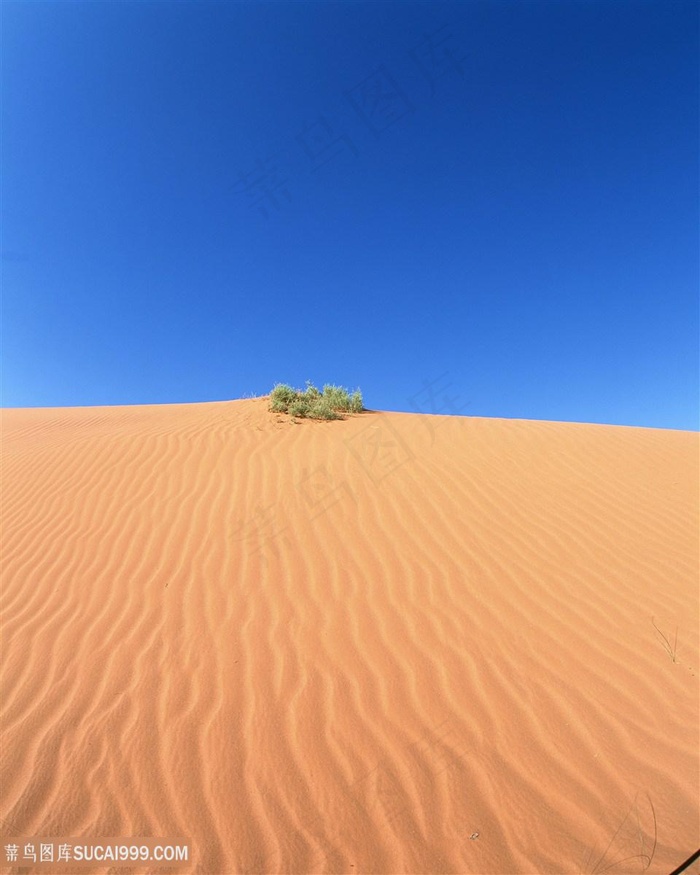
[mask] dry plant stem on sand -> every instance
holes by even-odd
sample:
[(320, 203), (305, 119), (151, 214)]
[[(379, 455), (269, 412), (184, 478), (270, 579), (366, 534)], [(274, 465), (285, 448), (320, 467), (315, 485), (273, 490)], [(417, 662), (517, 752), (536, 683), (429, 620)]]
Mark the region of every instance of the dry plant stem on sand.
[(652, 623), (661, 640), (663, 646), (673, 663), (677, 663), (677, 639), (678, 627), (676, 626), (673, 644), (671, 645), (670, 639), (662, 632), (656, 624), (654, 619), (652, 616)]
[[(643, 872), (650, 867), (655, 855), (658, 838), (658, 828), (655, 808), (649, 794), (637, 792), (631, 806), (600, 857), (591, 870), (592, 875), (603, 875), (608, 872), (638, 871)], [(642, 826), (642, 812), (645, 807), (644, 802), (648, 803), (648, 810), (644, 811), (647, 820), (646, 829)], [(627, 853), (638, 847), (638, 853)], [(651, 838), (647, 839), (646, 830), (650, 832)], [(616, 856), (615, 851), (619, 854), (623, 847), (622, 856)]]

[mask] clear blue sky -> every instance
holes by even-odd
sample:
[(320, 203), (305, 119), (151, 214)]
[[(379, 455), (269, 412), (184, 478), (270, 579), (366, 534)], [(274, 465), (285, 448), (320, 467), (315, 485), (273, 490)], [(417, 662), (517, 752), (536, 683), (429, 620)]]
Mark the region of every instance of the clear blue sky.
[(368, 408), (697, 429), (698, 416), (698, 4), (682, 0), (587, 2), (167, 2), (6, 2), (2, 4), (3, 407), (113, 405), (224, 400), (268, 392), (275, 382), (335, 382), (362, 389)]

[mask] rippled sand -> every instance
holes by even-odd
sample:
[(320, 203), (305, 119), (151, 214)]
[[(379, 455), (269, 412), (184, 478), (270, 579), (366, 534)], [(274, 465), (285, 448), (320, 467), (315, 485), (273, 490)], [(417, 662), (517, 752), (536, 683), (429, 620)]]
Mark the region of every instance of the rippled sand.
[(658, 873), (666, 875), (700, 845), (698, 818), (698, 438), (694, 433), (578, 424), (366, 412), (335, 423), (301, 422), (268, 412), (266, 398), (206, 404), (3, 411), (2, 680), (2, 834), (76, 836), (182, 836), (190, 841), (194, 860), (187, 871), (219, 873)]

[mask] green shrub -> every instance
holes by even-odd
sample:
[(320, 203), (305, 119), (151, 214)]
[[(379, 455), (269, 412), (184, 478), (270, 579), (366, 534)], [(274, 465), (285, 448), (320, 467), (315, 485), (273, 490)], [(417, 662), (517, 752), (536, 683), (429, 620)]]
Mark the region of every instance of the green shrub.
[(349, 397), (348, 392), (344, 388), (333, 385), (327, 384), (323, 386), (323, 397), (332, 408), (339, 411), (347, 412), (349, 408)]
[(349, 405), (350, 412), (356, 413), (360, 412), (364, 410), (363, 400), (361, 391), (357, 388), (350, 396), (349, 401)]
[(287, 404), (287, 405), (296, 399), (298, 394), (290, 385), (278, 383), (274, 387), (270, 395), (270, 400), (274, 403)]
[(321, 396), (320, 391), (307, 380), (307, 387), (304, 393), (304, 397), (310, 402), (313, 403), (317, 401)]
[(343, 418), (341, 413), (358, 413), (364, 410), (362, 395), (359, 389), (350, 394), (345, 388), (329, 384), (324, 385), (322, 393), (307, 380), (306, 390), (296, 390), (289, 385), (280, 383), (276, 384), (270, 394), (270, 410), (274, 412), (284, 412), (297, 417), (330, 420)]
[(311, 410), (308, 415), (312, 418), (316, 419), (331, 420), (343, 418), (332, 406), (328, 399), (320, 397), (318, 401), (312, 405)]
[(302, 397), (300, 397), (292, 402), (288, 407), (288, 412), (293, 416), (304, 417), (309, 416), (312, 409), (312, 406), (310, 402)]

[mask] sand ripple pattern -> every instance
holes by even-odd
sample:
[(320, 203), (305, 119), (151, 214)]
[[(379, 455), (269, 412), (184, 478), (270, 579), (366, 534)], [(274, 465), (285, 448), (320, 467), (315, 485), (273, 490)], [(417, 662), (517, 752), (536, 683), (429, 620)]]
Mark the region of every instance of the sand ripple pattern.
[(682, 432), (575, 424), (368, 412), (337, 423), (296, 423), (267, 411), (266, 399), (187, 405), (2, 411), (2, 750), (0, 778), (2, 831), (13, 835), (186, 837), (192, 848), (192, 873), (667, 873), (700, 846), (698, 831), (698, 435)]

